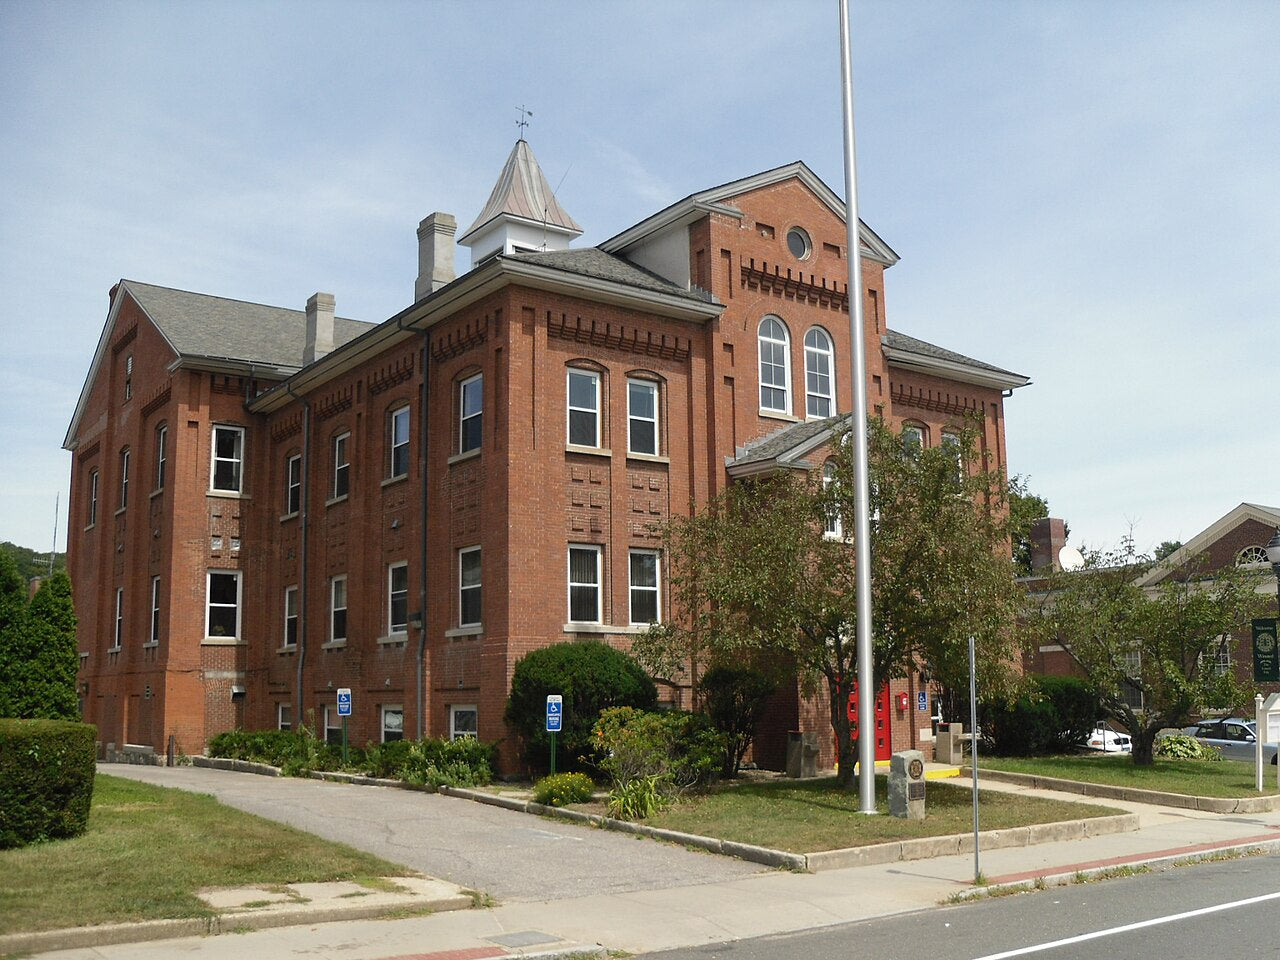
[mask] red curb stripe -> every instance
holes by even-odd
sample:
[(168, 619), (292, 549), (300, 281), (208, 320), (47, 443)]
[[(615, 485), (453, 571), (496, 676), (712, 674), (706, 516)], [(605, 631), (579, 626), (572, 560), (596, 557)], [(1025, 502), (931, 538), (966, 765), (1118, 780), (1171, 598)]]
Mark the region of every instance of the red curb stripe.
[(504, 949), (477, 947), (408, 955), (401, 955), (393, 957), (382, 958), (382, 960), (484, 960), (488, 958), (505, 957), (509, 955)]
[[(1095, 860), (988, 878), (988, 884), (1008, 883), (1065, 873), (1074, 873), (1083, 870), (1112, 866), (1227, 848), (1277, 839), (1277, 832), (1218, 842), (1210, 842), (1114, 858)], [(960, 881), (965, 885), (971, 885), (969, 881)]]

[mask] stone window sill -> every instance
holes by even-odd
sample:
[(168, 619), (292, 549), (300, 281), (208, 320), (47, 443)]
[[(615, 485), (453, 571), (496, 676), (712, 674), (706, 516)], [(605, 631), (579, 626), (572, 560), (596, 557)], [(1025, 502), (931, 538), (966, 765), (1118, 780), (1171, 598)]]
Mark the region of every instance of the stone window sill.
[(279, 521), (283, 523), (287, 521), (297, 519), (299, 515), (299, 512), (295, 511), (293, 512), (284, 514), (279, 517)]
[(332, 641), (321, 645), (321, 649), (324, 650), (345, 649), (347, 645), (347, 641), (343, 638), (342, 640)]
[(795, 416), (781, 411), (777, 411), (759, 408), (759, 416), (763, 418), (780, 420), (791, 423), (796, 423), (803, 422), (801, 418)]
[(206, 495), (210, 498), (228, 499), (251, 500), (251, 496), (242, 492), (222, 490), (209, 489)]
[(481, 456), (482, 448), (478, 447), (471, 450), (450, 456), (447, 460), (447, 465), (451, 466), (454, 464)]
[(398, 632), (377, 638), (377, 644), (382, 645), (395, 645), (406, 644), (408, 637), (407, 632)]
[(633, 460), (659, 464), (670, 464), (670, 458), (666, 456), (646, 454), (633, 452), (628, 452), (627, 457), (628, 460)]
[(568, 634), (616, 634), (633, 635), (643, 633), (649, 629), (649, 625), (618, 625), (591, 623), (580, 623), (571, 622), (563, 624), (562, 631)]
[(408, 477), (408, 473), (387, 478), (382, 480), (380, 486), (384, 488), (407, 481)]
[(445, 631), (445, 637), (450, 638), (478, 636), (483, 634), (483, 624), (472, 624), (449, 629)]
[(294, 654), (297, 650), (297, 644), (290, 644), (288, 645), (283, 645), (276, 649), (277, 654)]
[(336, 504), (344, 502), (349, 499), (349, 494), (343, 494), (339, 496), (333, 497), (325, 501), (325, 506), (330, 507)]
[(566, 453), (578, 454), (606, 458), (611, 458), (612, 454), (610, 448), (586, 446), (569, 443), (566, 446)]
[(247, 641), (234, 637), (219, 636), (217, 637), (206, 637), (201, 640), (201, 646), (247, 646)]

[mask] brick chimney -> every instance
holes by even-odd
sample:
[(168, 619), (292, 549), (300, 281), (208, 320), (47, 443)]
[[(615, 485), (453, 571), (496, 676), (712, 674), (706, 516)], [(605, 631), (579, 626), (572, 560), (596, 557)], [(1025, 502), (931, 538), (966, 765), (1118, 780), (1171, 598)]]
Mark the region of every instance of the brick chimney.
[(456, 278), (454, 250), (457, 221), (453, 215), (441, 212), (434, 212), (420, 223), (417, 232), (419, 244), (419, 272), (415, 286), (415, 303)]
[(306, 306), (306, 322), (303, 361), (304, 365), (312, 363), (334, 350), (334, 333), (335, 299), (333, 294), (318, 292), (308, 298)]
[(1033, 573), (1037, 573), (1061, 570), (1059, 559), (1059, 553), (1066, 543), (1065, 521), (1057, 518), (1045, 517), (1033, 521), (1030, 534), (1031, 544), (1031, 564)]

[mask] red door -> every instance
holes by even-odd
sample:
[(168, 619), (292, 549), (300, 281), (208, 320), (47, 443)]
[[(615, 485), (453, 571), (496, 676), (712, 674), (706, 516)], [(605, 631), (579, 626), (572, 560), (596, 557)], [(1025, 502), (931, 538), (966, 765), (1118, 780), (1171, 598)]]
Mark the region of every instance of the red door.
[[(890, 733), (890, 710), (889, 687), (887, 682), (881, 689), (875, 699), (873, 720), (874, 724), (874, 758), (878, 761), (891, 759), (892, 745)], [(858, 697), (857, 684), (855, 683), (848, 702), (848, 712), (852, 737), (856, 740), (858, 736)]]

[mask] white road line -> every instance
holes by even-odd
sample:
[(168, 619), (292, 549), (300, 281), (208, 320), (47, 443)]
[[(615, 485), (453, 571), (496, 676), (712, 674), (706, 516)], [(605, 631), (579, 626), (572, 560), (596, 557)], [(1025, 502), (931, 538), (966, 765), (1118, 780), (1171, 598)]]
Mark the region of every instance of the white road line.
[(1127, 932), (1263, 902), (1280, 898), (1279, 892), (1241, 900), (1134, 923), (1046, 943), (979, 957), (974, 960), (1003, 960)]

